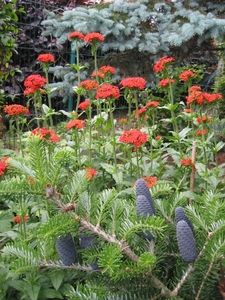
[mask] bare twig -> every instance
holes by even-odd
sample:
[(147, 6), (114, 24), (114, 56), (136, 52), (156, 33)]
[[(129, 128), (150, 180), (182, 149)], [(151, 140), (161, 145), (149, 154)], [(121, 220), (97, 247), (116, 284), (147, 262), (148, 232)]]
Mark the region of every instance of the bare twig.
[(172, 292), (173, 297), (174, 296), (178, 296), (177, 295), (180, 289), (187, 279), (190, 274), (194, 269), (192, 265), (189, 265), (188, 269), (187, 270), (184, 274), (180, 281), (179, 282), (176, 287)]

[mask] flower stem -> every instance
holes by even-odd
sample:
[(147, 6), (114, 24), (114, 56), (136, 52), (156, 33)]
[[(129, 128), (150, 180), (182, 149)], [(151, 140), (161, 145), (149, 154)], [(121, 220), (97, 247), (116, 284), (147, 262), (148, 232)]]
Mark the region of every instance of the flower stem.
[(17, 135), (19, 142), (19, 147), (21, 151), (22, 157), (24, 157), (23, 146), (22, 147), (21, 132), (20, 130), (19, 121), (17, 117), (15, 121), (16, 121), (16, 127)]
[[(80, 76), (79, 57), (79, 45), (77, 40), (76, 42), (76, 59), (77, 71), (78, 87), (79, 85), (81, 80)], [(77, 96), (76, 111), (77, 113), (78, 111), (78, 107), (80, 103), (80, 95), (78, 92)]]
[[(46, 79), (47, 84), (46, 82), (47, 90), (48, 105), (50, 110), (52, 110), (51, 98), (49, 90), (49, 81), (48, 68), (46, 68), (44, 69), (45, 73)], [(52, 115), (49, 116), (50, 120), (50, 126), (53, 127), (53, 120)]]

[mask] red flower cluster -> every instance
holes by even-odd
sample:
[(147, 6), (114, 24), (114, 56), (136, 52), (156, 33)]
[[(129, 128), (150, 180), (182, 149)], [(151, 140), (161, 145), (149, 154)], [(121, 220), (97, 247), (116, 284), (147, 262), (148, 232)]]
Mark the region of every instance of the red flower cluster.
[(158, 107), (159, 106), (159, 102), (157, 101), (153, 101), (155, 100), (151, 101), (150, 101), (146, 103), (146, 107)]
[(144, 78), (140, 77), (132, 77), (130, 78), (126, 78), (122, 80), (121, 79), (120, 86), (121, 84), (123, 88), (138, 89), (142, 90), (143, 89), (145, 88), (146, 84), (146, 80)]
[(88, 167), (84, 170), (86, 171), (86, 176), (88, 180), (91, 180), (94, 176), (98, 174), (98, 171), (97, 170), (90, 167)]
[(174, 79), (166, 78), (167, 79), (162, 79), (158, 84), (158, 86), (164, 87), (169, 85), (171, 82), (172, 84), (176, 82), (175, 81)]
[(180, 80), (185, 82), (189, 80), (188, 79), (192, 77), (196, 77), (196, 74), (193, 72), (189, 70), (186, 70), (182, 72), (179, 76), (179, 78)]
[(73, 40), (80, 40), (84, 39), (84, 37), (83, 33), (77, 31), (73, 31), (75, 32), (70, 33), (68, 37), (68, 39)]
[(43, 87), (46, 83), (47, 82), (45, 77), (38, 75), (32, 74), (26, 78), (24, 82), (24, 87), (25, 85), (26, 89), (24, 92), (24, 95), (27, 95), (32, 94), (36, 91)]
[(72, 120), (66, 124), (66, 129), (69, 130), (72, 128), (83, 129), (85, 124), (86, 124), (85, 120), (74, 119), (76, 120)]
[(97, 91), (96, 95), (96, 99), (109, 99), (107, 98), (114, 99), (118, 99), (120, 96), (120, 91), (118, 87), (110, 84), (103, 84)]
[(206, 135), (208, 133), (207, 129), (202, 129), (204, 130), (200, 130), (196, 132), (196, 136), (203, 135), (201, 134)]
[(147, 176), (142, 178), (144, 181), (145, 179), (145, 181), (147, 185), (149, 189), (150, 188), (156, 185), (158, 179), (156, 178), (158, 177), (153, 176), (155, 177), (151, 176)]
[(195, 168), (195, 165), (193, 163), (191, 158), (187, 157), (188, 158), (184, 158), (180, 160), (181, 165), (183, 165), (187, 167), (192, 166), (190, 167)]
[(221, 100), (222, 99), (222, 95), (218, 93), (212, 94), (207, 93), (202, 91), (200, 86), (192, 86), (189, 90), (189, 96), (186, 97), (187, 105), (189, 105), (193, 103), (196, 104), (201, 105), (214, 102), (217, 100)]
[(99, 87), (98, 83), (94, 80), (85, 80), (81, 82), (78, 87), (82, 87), (87, 90), (98, 89)]
[(42, 139), (40, 140), (48, 140), (52, 142), (57, 142), (61, 139), (59, 137), (54, 130), (47, 129), (46, 127), (40, 128), (39, 127), (35, 129), (31, 132), (31, 136), (38, 136)]
[(193, 113), (195, 112), (191, 109), (184, 109), (184, 112), (187, 113)]
[(13, 222), (16, 223), (22, 223), (26, 221), (29, 217), (27, 216), (22, 217), (24, 218), (17, 216), (16, 215), (13, 219)]
[(28, 108), (25, 107), (21, 105), (17, 104), (11, 104), (13, 105), (9, 105), (5, 107), (4, 108), (4, 112), (11, 116), (18, 115), (16, 116), (21, 115), (29, 115), (30, 113), (28, 109)]
[(123, 124), (127, 124), (128, 123), (128, 119), (126, 118), (120, 118), (118, 121), (118, 123)]
[(157, 140), (161, 140), (162, 138), (162, 136), (158, 135), (154, 138)]
[(153, 71), (157, 73), (163, 71), (166, 65), (167, 64), (176, 60), (172, 57), (165, 56), (163, 57), (157, 61), (153, 67)]
[(3, 175), (5, 170), (7, 166), (6, 160), (5, 162), (2, 158), (0, 161), (0, 175)]
[(53, 55), (48, 53), (46, 54), (40, 54), (37, 59), (39, 62), (46, 63), (50, 63), (55, 61), (55, 59)]
[(199, 117), (197, 119), (197, 123), (200, 124), (210, 122), (212, 122), (212, 118), (210, 118), (204, 115), (205, 116)]
[(110, 66), (103, 66), (98, 70), (97, 74), (96, 72), (93, 72), (91, 75), (91, 77), (95, 77), (97, 76), (101, 78), (105, 78), (106, 75), (111, 74), (115, 74), (116, 71), (114, 67)]
[(91, 32), (87, 34), (84, 37), (84, 41), (87, 42), (92, 43), (104, 41), (104, 36), (100, 33), (95, 32)]
[(91, 103), (92, 102), (88, 100), (84, 100), (86, 101), (81, 102), (78, 107), (79, 109), (84, 110), (85, 110), (90, 107)]
[(119, 139), (120, 142), (128, 144), (132, 144), (137, 147), (139, 147), (143, 144), (148, 140), (148, 136), (147, 133), (139, 131), (140, 130), (134, 129), (130, 129), (132, 130), (127, 130), (122, 133)]
[(139, 115), (142, 115), (148, 110), (144, 107), (141, 108), (136, 111), (135, 110), (135, 115), (133, 116), (137, 119)]

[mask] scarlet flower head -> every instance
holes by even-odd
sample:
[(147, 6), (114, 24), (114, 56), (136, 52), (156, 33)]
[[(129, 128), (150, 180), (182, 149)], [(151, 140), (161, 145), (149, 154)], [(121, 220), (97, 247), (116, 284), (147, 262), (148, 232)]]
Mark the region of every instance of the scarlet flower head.
[(180, 160), (181, 165), (182, 165), (186, 167), (192, 167), (190, 168), (195, 169), (195, 164), (193, 163), (191, 158), (187, 157)]
[(200, 105), (213, 103), (214, 102), (218, 100), (222, 100), (222, 95), (218, 93), (210, 94), (202, 91), (200, 86), (192, 86), (189, 90), (189, 94), (186, 98), (187, 102), (187, 105), (194, 104)]
[(200, 130), (196, 132), (196, 136), (206, 135), (208, 133), (207, 129), (202, 129), (204, 130)]
[(154, 138), (157, 140), (161, 140), (162, 138), (162, 136), (158, 135)]
[(30, 115), (30, 113), (28, 109), (28, 108), (25, 107), (21, 105), (17, 104), (13, 104), (11, 105), (5, 106), (3, 110), (4, 110), (5, 113), (11, 116), (19, 116)]
[(166, 56), (165, 56), (161, 58), (155, 63), (155, 65), (153, 67), (153, 71), (157, 73), (162, 71), (164, 70), (166, 65), (171, 62), (175, 61), (175, 58)]
[(126, 78), (121, 80), (120, 85), (124, 88), (137, 89), (141, 90), (145, 88), (146, 84), (146, 80), (144, 78), (140, 77), (133, 77), (129, 78)]
[(88, 167), (84, 170), (86, 171), (86, 176), (88, 180), (91, 180), (94, 176), (98, 174), (98, 171), (97, 170), (90, 167)]
[(120, 118), (118, 121), (118, 123), (123, 124), (127, 124), (128, 123), (128, 119), (126, 118)]
[(6, 169), (7, 165), (7, 163), (6, 162), (1, 160), (0, 163), (0, 175), (3, 175)]
[(84, 110), (85, 110), (90, 107), (91, 103), (92, 102), (88, 100), (84, 100), (86, 101), (81, 102), (78, 107), (79, 109)]
[(190, 114), (195, 112), (191, 109), (184, 109), (185, 114), (186, 113), (190, 113)]
[(175, 82), (175, 80), (174, 79), (166, 78), (167, 79), (162, 79), (158, 84), (158, 86), (165, 87), (169, 85), (170, 84), (176, 83)]
[(151, 101), (150, 101), (146, 103), (146, 107), (158, 107), (159, 106), (159, 102), (157, 101), (153, 101), (155, 100)]
[(13, 222), (16, 223), (22, 223), (26, 221), (29, 217), (27, 216), (22, 217), (16, 216), (13, 218)]
[(71, 33), (70, 33), (68, 37), (68, 39), (73, 40), (83, 40), (84, 38), (84, 34), (80, 32), (76, 31), (75, 31)]
[(146, 142), (147, 142), (148, 138), (148, 134), (144, 132), (142, 132), (136, 129), (130, 129), (132, 130), (127, 130), (122, 133), (119, 139), (120, 142), (127, 144), (132, 144), (136, 147), (138, 148), (139, 147)]
[(104, 41), (104, 37), (101, 33), (95, 32), (91, 32), (87, 34), (84, 37), (84, 41), (86, 42), (93, 43), (100, 42)]
[(212, 118), (210, 118), (204, 115), (205, 116), (199, 117), (197, 119), (197, 123), (200, 124), (210, 122), (212, 122)]
[(107, 66), (104, 66), (100, 67), (99, 72), (104, 74), (108, 74), (106, 73), (111, 74), (115, 74), (116, 72), (115, 68), (111, 66), (105, 65)]
[(38, 75), (32, 74), (26, 78), (24, 82), (24, 87), (25, 85), (26, 89), (24, 93), (26, 95), (31, 94), (43, 87), (44, 87), (47, 82), (45, 77)]
[(72, 120), (66, 124), (66, 129), (69, 130), (72, 128), (75, 128), (79, 130), (79, 129), (83, 129), (85, 124), (86, 124), (85, 120), (84, 120), (74, 119), (76, 120)]
[(193, 72), (189, 70), (187, 70), (183, 71), (179, 76), (179, 79), (184, 82), (188, 81), (190, 79), (188, 78), (192, 78), (196, 77), (196, 74)]
[(141, 179), (145, 180), (146, 183), (148, 188), (150, 188), (156, 185), (158, 179), (156, 178), (158, 177), (152, 176), (146, 176)]
[(40, 128), (39, 127), (35, 129), (31, 132), (31, 136), (36, 136), (40, 137), (41, 140), (48, 140), (54, 143), (54, 142), (58, 142), (60, 139), (60, 138), (56, 133), (54, 130), (48, 129), (46, 127)]
[(144, 114), (147, 110), (145, 107), (143, 107), (141, 108), (136, 111), (135, 112), (134, 116), (137, 120), (138, 116), (139, 116)]
[(40, 54), (37, 59), (39, 62), (46, 63), (51, 63), (55, 61), (55, 59), (53, 55), (48, 53), (44, 54)]
[(81, 87), (87, 90), (89, 90), (98, 89), (99, 87), (98, 83), (94, 80), (85, 80), (81, 82), (78, 87)]
[(118, 87), (110, 84), (103, 84), (97, 91), (96, 95), (96, 99), (118, 99), (120, 96), (120, 91)]

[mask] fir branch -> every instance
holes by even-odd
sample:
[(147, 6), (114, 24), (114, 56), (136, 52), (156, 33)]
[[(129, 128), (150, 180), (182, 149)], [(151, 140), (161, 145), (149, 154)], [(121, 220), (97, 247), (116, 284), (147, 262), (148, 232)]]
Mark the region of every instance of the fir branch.
[(182, 286), (186, 281), (191, 272), (195, 271), (194, 270), (193, 266), (190, 264), (187, 270), (179, 282), (176, 287), (172, 292), (173, 297), (174, 296), (177, 296), (179, 291)]
[(211, 261), (208, 269), (204, 277), (199, 289), (196, 297), (195, 300), (198, 300), (202, 291), (204, 285), (206, 280), (207, 280), (208, 277), (213, 267), (214, 263), (214, 261)]
[(63, 264), (58, 261), (58, 262), (49, 261), (49, 262), (44, 261), (40, 261), (40, 266), (43, 267), (57, 269), (73, 269), (81, 271), (90, 272), (88, 271), (93, 271), (93, 268), (90, 266), (86, 266), (78, 264), (72, 264), (69, 266), (67, 266)]

